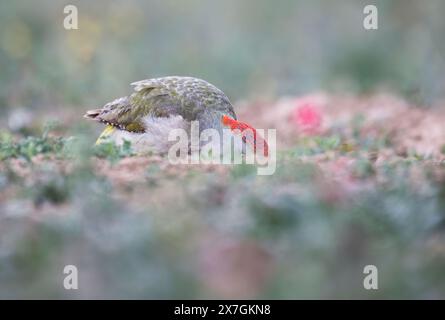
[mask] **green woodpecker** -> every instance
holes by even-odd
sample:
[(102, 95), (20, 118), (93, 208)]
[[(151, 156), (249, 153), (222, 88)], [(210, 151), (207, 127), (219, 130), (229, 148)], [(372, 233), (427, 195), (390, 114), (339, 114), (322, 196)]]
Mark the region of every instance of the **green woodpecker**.
[(117, 144), (121, 144), (125, 140), (130, 141), (137, 152), (167, 153), (168, 149), (174, 142), (168, 139), (170, 129), (183, 129), (190, 134), (190, 126), (192, 121), (198, 121), (200, 134), (204, 129), (217, 129), (221, 134), (225, 127), (235, 134), (243, 135), (246, 130), (254, 133), (242, 137), (242, 142), (257, 152), (257, 144), (261, 140), (263, 154), (267, 155), (267, 144), (256, 132), (254, 128), (247, 124), (237, 120), (233, 107), (225, 94), (215, 86), (203, 80), (191, 77), (171, 76), (144, 80), (132, 83), (135, 91), (128, 96), (122, 97), (108, 103), (99, 109), (86, 111), (85, 117), (108, 125), (97, 140), (97, 144), (107, 141), (113, 141)]

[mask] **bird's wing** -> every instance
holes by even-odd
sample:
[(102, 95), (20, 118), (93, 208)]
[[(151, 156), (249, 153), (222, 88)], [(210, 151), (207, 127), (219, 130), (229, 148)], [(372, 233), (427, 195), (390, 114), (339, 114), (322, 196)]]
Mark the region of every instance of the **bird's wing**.
[(236, 115), (230, 102), (226, 95), (220, 90), (213, 85), (204, 80), (191, 77), (187, 77), (169, 76), (170, 77), (157, 78), (144, 80), (132, 83), (136, 92), (134, 96), (135, 103), (140, 102), (141, 106), (148, 100), (152, 106), (151, 112), (163, 116), (166, 112), (168, 115), (175, 114), (181, 115), (185, 119), (189, 121), (196, 120), (201, 112), (205, 112), (211, 110), (217, 110), (225, 113), (236, 119)]

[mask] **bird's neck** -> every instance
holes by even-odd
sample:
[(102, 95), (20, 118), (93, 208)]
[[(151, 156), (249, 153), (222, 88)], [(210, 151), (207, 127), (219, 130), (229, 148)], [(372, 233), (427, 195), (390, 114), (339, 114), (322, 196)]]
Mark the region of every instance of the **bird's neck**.
[(199, 131), (201, 132), (206, 129), (212, 128), (218, 130), (221, 135), (223, 127), (222, 120), (223, 116), (228, 114), (223, 112), (214, 110), (211, 111), (205, 112), (204, 112), (199, 116), (197, 120), (199, 121)]

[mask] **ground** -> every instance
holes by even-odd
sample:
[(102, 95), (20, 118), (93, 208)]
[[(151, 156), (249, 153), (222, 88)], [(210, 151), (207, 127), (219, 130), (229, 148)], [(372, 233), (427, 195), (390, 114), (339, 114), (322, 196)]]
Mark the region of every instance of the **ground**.
[[(314, 93), (297, 97), (284, 97), (275, 101), (247, 101), (234, 104), (240, 119), (260, 128), (277, 130), (277, 170), (273, 176), (258, 176), (254, 165), (172, 165), (161, 155), (135, 156), (130, 146), (118, 147), (110, 144), (92, 148), (97, 127), (80, 119), (82, 113), (65, 115), (43, 132), (32, 128), (44, 122), (46, 115), (34, 115), (33, 122), (22, 128), (2, 132), (0, 151), (0, 297), (133, 298), (445, 298), (445, 281), (442, 270), (445, 265), (444, 207), (445, 181), (445, 106), (421, 108), (393, 95), (384, 93), (365, 96), (341, 96), (324, 93)], [(79, 268), (80, 288), (76, 292), (63, 289), (63, 265), (74, 264)], [(379, 290), (363, 289), (363, 267), (374, 264), (379, 270)]]

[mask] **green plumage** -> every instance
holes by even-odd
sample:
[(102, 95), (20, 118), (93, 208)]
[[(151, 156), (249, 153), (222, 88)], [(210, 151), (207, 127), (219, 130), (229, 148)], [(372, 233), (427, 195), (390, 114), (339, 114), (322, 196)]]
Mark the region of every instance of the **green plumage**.
[(210, 127), (214, 122), (219, 121), (218, 116), (224, 114), (236, 119), (236, 115), (230, 102), (226, 95), (220, 90), (213, 85), (203, 80), (190, 77), (185, 77), (171, 76), (144, 80), (133, 83), (135, 92), (128, 96), (120, 98), (106, 104), (103, 108), (95, 110), (91, 110), (86, 113), (85, 117), (109, 124), (124, 130), (135, 132), (143, 132), (144, 128), (142, 119), (147, 116), (160, 117), (167, 117), (173, 115), (179, 115), (188, 121), (198, 120), (203, 122), (204, 127)]

